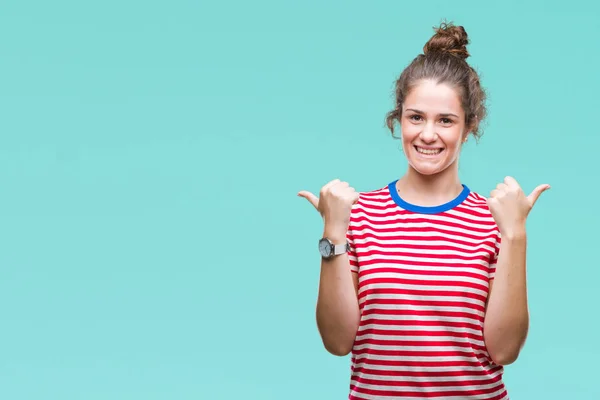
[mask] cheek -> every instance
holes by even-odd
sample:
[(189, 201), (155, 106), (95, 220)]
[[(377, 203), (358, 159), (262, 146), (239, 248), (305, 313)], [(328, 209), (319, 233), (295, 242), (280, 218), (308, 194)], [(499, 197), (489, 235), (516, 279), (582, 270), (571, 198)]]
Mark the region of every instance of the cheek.
[(418, 126), (415, 125), (410, 123), (404, 122), (399, 126), (401, 127), (402, 139), (403, 142), (411, 142), (420, 134)]
[(448, 148), (456, 149), (460, 149), (462, 144), (463, 138), (462, 130), (460, 129), (445, 131), (441, 138), (445, 143)]

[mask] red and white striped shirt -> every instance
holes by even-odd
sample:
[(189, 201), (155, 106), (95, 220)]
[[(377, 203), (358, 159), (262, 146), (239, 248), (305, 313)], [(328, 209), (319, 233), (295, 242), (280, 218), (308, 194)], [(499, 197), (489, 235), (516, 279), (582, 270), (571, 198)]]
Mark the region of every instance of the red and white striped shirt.
[(409, 204), (398, 195), (395, 181), (381, 189), (361, 193), (358, 202), (353, 206), (347, 238), (350, 244), (349, 258), (352, 271), (358, 274), (358, 291), (361, 320), (352, 352), (352, 369), (349, 400), (430, 399), (508, 400), (508, 395), (502, 379), (503, 368), (491, 360), (483, 341), (483, 326), (490, 279), (494, 276), (500, 241), (499, 231), (484, 198), (463, 185), (463, 190), (457, 198), (441, 206), (423, 207)]

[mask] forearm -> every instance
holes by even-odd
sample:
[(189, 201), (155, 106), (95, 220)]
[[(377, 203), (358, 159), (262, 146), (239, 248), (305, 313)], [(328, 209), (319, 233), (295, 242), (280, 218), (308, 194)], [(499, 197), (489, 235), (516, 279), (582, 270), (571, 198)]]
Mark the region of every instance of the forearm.
[[(346, 355), (351, 351), (359, 325), (360, 315), (354, 274), (350, 269), (348, 254), (341, 254), (329, 260), (322, 260), (316, 315), (318, 328), (325, 347), (330, 353), (340, 356)], [(329, 236), (337, 242), (345, 241), (345, 236), (336, 238)]]
[(494, 362), (501, 365), (510, 364), (516, 360), (525, 342), (529, 326), (529, 319), (526, 278), (526, 252), (527, 242), (525, 228), (516, 232), (502, 236), (498, 261), (494, 280), (488, 303), (484, 325), (484, 339), (489, 353)]

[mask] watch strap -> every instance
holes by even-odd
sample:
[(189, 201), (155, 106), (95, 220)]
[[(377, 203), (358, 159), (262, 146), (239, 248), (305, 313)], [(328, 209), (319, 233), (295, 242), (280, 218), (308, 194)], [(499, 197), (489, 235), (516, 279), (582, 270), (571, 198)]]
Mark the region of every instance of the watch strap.
[(348, 252), (350, 247), (348, 242), (347, 242), (343, 244), (341, 244), (333, 245), (333, 255), (340, 255), (345, 253)]

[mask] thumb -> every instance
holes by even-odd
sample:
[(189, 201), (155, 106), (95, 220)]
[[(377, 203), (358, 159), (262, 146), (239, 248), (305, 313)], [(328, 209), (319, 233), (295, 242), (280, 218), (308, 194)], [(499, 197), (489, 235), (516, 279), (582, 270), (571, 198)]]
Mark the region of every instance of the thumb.
[(527, 198), (528, 198), (529, 201), (531, 206), (532, 207), (538, 199), (541, 194), (542, 193), (547, 190), (550, 189), (550, 185), (546, 184), (544, 184), (536, 187)]
[(300, 191), (298, 194), (299, 197), (302, 197), (308, 200), (314, 207), (314, 208), (318, 210), (319, 199), (315, 195), (310, 192), (306, 191)]

